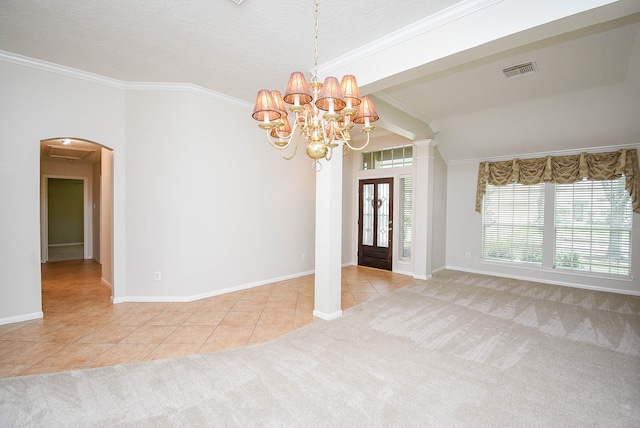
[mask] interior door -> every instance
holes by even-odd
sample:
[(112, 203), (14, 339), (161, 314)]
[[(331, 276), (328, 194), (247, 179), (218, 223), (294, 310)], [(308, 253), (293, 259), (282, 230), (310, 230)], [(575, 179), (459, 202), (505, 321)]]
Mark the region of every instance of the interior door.
[(360, 180), (359, 185), (359, 216), (358, 261), (359, 265), (388, 270), (392, 270), (393, 191), (393, 178), (382, 178), (376, 179)]

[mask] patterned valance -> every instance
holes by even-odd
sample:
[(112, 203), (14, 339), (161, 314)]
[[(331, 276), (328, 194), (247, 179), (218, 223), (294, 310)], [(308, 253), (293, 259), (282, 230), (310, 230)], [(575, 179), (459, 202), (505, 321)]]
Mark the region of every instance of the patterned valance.
[(511, 161), (487, 162), (481, 162), (479, 168), (476, 201), (476, 211), (481, 213), (482, 200), (486, 190), (486, 184), (497, 185), (505, 185), (513, 183), (528, 185), (545, 182), (562, 183), (572, 183), (586, 178), (592, 181), (617, 179), (624, 175), (626, 181), (625, 186), (631, 197), (633, 211), (640, 214), (640, 170), (636, 149), (623, 149), (615, 152), (599, 153), (582, 153), (578, 155), (560, 156), (530, 159), (515, 159)]

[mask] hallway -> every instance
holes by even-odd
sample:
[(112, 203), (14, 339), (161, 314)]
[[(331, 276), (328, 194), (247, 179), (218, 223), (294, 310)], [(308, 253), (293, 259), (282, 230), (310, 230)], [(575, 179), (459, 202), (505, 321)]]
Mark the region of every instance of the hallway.
[[(90, 260), (75, 260), (42, 264), (43, 319), (0, 326), (0, 377), (28, 375), (121, 364), (210, 352), (263, 342), (319, 320), (312, 315), (314, 294), (313, 275), (293, 279), (186, 303), (122, 303), (115, 305), (110, 304), (110, 290), (100, 282), (100, 264)], [(352, 266), (342, 269), (342, 309), (344, 310), (413, 282), (412, 277), (369, 268)]]

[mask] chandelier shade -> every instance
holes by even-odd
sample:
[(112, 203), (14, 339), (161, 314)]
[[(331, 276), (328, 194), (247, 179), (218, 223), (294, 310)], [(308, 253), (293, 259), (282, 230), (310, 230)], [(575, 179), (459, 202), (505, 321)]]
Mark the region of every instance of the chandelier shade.
[(376, 110), (369, 96), (364, 96), (361, 101), (362, 101), (358, 108), (357, 112), (352, 121), (357, 124), (364, 124), (365, 128), (370, 126), (370, 123), (379, 120)]
[(314, 103), (318, 108), (331, 114), (332, 114), (343, 109), (346, 105), (340, 85), (336, 77), (327, 77), (324, 82), (320, 90), (317, 101)]
[(310, 87), (306, 80), (305, 75), (301, 72), (293, 72), (290, 77), (283, 100), (289, 104), (296, 105), (302, 105), (310, 103), (313, 99)]
[(290, 135), (292, 130), (290, 122), (287, 115), (284, 115), (280, 120), (279, 124), (271, 130), (270, 135), (275, 138), (282, 139), (286, 138)]
[(279, 111), (269, 90), (260, 90), (258, 93), (252, 116), (256, 120), (266, 123), (274, 121), (278, 119), (282, 116), (282, 112)]
[(283, 98), (280, 92), (276, 90), (272, 90), (271, 95), (274, 101), (276, 109), (281, 112), (281, 117), (286, 117), (288, 114)]
[(360, 105), (361, 101), (360, 93), (359, 89), (357, 85), (355, 76), (351, 75), (345, 75), (341, 82), (341, 88), (346, 105), (347, 108), (351, 108)]
[[(341, 81), (330, 75), (321, 84), (317, 77), (318, 61), (318, 20), (319, 0), (316, 0), (315, 29), (315, 65), (312, 71), (312, 79), (308, 83), (303, 72), (292, 72), (283, 97), (278, 90), (259, 90), (252, 116), (255, 120), (260, 121), (259, 127), (267, 131), (267, 140), (274, 148), (278, 149), (284, 159), (289, 160), (295, 156), (301, 139), (305, 142), (307, 155), (313, 159), (312, 168), (318, 172), (321, 168), (320, 159), (330, 160), (335, 147), (344, 144), (346, 149), (361, 150), (368, 145), (371, 131), (376, 128), (370, 124), (379, 119), (371, 99), (366, 96), (362, 98), (354, 75), (345, 75)], [(364, 125), (360, 130), (367, 135), (365, 144), (356, 148), (350, 144), (350, 132), (355, 123)], [(285, 154), (285, 150), (293, 145), (290, 155)], [(289, 111), (294, 115), (293, 123), (289, 121)]]

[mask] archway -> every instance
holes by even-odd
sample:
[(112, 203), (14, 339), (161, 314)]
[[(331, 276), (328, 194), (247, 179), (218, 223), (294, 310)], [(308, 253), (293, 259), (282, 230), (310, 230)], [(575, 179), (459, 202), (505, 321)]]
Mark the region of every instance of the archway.
[(113, 195), (113, 150), (90, 140), (72, 137), (55, 137), (40, 141), (41, 215), (41, 263), (48, 262), (49, 243), (49, 225), (47, 208), (48, 178), (60, 178), (82, 180), (84, 187), (84, 220), (83, 259), (92, 259), (101, 264), (101, 281), (111, 289), (111, 295), (113, 299)]

